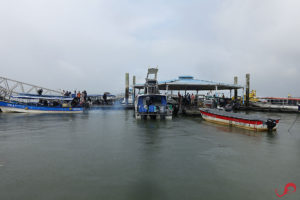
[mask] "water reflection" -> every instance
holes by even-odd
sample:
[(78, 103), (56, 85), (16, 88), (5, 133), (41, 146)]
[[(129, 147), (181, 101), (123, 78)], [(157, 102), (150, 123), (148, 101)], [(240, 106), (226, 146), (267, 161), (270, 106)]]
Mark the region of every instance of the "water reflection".
[(165, 120), (164, 120), (146, 119), (148, 120), (141, 119), (143, 120), (136, 120), (137, 125), (141, 128), (145, 128), (151, 130), (159, 129), (160, 127), (164, 127), (167, 123), (169, 121)]
[(130, 114), (133, 113), (128, 110), (125, 110), (124, 113), (125, 117), (125, 121), (131, 120), (132, 118), (131, 119)]
[(158, 196), (161, 199), (166, 199), (166, 195), (165, 192), (161, 186), (159, 180), (158, 180), (150, 174), (155, 174), (159, 171), (161, 150), (162, 146), (161, 145), (163, 137), (162, 134), (164, 133), (160, 130), (166, 126), (167, 122), (158, 120), (136, 120), (136, 124), (140, 131), (139, 131), (138, 135), (140, 142), (141, 147), (138, 153), (139, 163), (138, 167), (140, 176), (138, 176), (136, 181), (134, 184), (130, 185), (131, 191), (128, 199), (157, 199)]
[(39, 114), (17, 113), (2, 113), (0, 116), (1, 121), (0, 122), (0, 132), (1, 136), (7, 136), (11, 135), (22, 134), (25, 132), (30, 131), (30, 133), (38, 132), (41, 133), (48, 129), (65, 126), (69, 126), (69, 124), (79, 119), (79, 118), (84, 119), (88, 119), (88, 114), (79, 114), (81, 115), (73, 114)]
[(221, 125), (209, 122), (203, 120), (202, 123), (208, 126), (212, 126), (213, 127), (218, 131), (229, 133), (243, 134), (244, 135), (256, 137), (261, 137), (266, 134), (265, 132), (261, 132), (249, 130), (236, 127), (232, 126)]
[(142, 178), (138, 180), (137, 181), (136, 183), (130, 186), (131, 190), (132, 190), (129, 195), (128, 199), (136, 199), (150, 200), (157, 199), (159, 196), (159, 199), (167, 199), (167, 196), (165, 191), (160, 187), (160, 183), (157, 181), (156, 181), (149, 177), (150, 178)]

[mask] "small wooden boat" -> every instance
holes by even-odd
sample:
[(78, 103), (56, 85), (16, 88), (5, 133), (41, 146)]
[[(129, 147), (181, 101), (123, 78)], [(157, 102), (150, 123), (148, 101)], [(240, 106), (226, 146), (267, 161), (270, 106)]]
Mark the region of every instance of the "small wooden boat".
[(221, 110), (214, 109), (200, 108), (200, 112), (204, 120), (215, 123), (238, 127), (251, 130), (258, 131), (272, 131), (277, 129), (277, 126), (279, 122), (279, 119), (266, 118), (258, 116), (253, 115), (249, 115), (237, 113), (228, 112)]

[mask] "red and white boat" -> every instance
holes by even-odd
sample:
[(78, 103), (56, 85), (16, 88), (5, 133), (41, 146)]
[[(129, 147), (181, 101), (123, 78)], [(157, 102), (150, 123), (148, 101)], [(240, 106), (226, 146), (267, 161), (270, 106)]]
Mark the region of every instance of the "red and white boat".
[(279, 119), (266, 118), (258, 116), (253, 115), (249, 115), (237, 113), (228, 112), (221, 110), (216, 109), (200, 108), (200, 112), (204, 120), (215, 123), (238, 127), (251, 130), (258, 131), (272, 131), (277, 129), (277, 126), (279, 122)]

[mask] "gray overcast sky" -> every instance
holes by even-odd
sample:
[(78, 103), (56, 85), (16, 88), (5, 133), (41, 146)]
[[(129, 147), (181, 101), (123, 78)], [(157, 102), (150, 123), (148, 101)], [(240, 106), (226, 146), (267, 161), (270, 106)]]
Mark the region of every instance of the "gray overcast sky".
[(236, 74), (239, 78), (239, 83), (244, 85), (246, 72), (251, 74), (251, 89), (256, 89), (259, 96), (300, 96), (300, 64), (300, 1), (294, 0), (196, 0), (183, 1), (179, 0), (151, 1), (134, 0), (130, 1), (73, 0), (0, 0), (0, 76), (6, 77), (55, 89), (86, 89), (90, 93), (97, 93), (108, 91), (116, 93), (124, 91), (124, 72), (136, 75), (138, 82), (143, 82), (147, 71), (147, 66), (159, 66), (159, 80), (165, 80), (175, 78), (179, 75), (192, 75), (196, 78), (231, 83)]

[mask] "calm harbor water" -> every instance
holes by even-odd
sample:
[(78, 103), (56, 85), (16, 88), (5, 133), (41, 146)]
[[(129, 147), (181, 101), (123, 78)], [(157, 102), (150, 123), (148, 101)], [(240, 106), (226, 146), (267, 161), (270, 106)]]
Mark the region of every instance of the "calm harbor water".
[(296, 118), (298, 114), (259, 113), (260, 115), (275, 116), (281, 118), (278, 131), (274, 133), (259, 133), (232, 127), (212, 124), (204, 121), (199, 117), (178, 117), (170, 121), (136, 121), (133, 116), (133, 111), (115, 110), (100, 110), (76, 115), (12, 114), (0, 113), (0, 199), (56, 200), (65, 199), (75, 200), (124, 199), (132, 200), (163, 199), (244, 199), (279, 199), (275, 194), (275, 188), (281, 195), (287, 183), (294, 182), (299, 188), (296, 192), (285, 195), (283, 199), (300, 199), (300, 118)]

